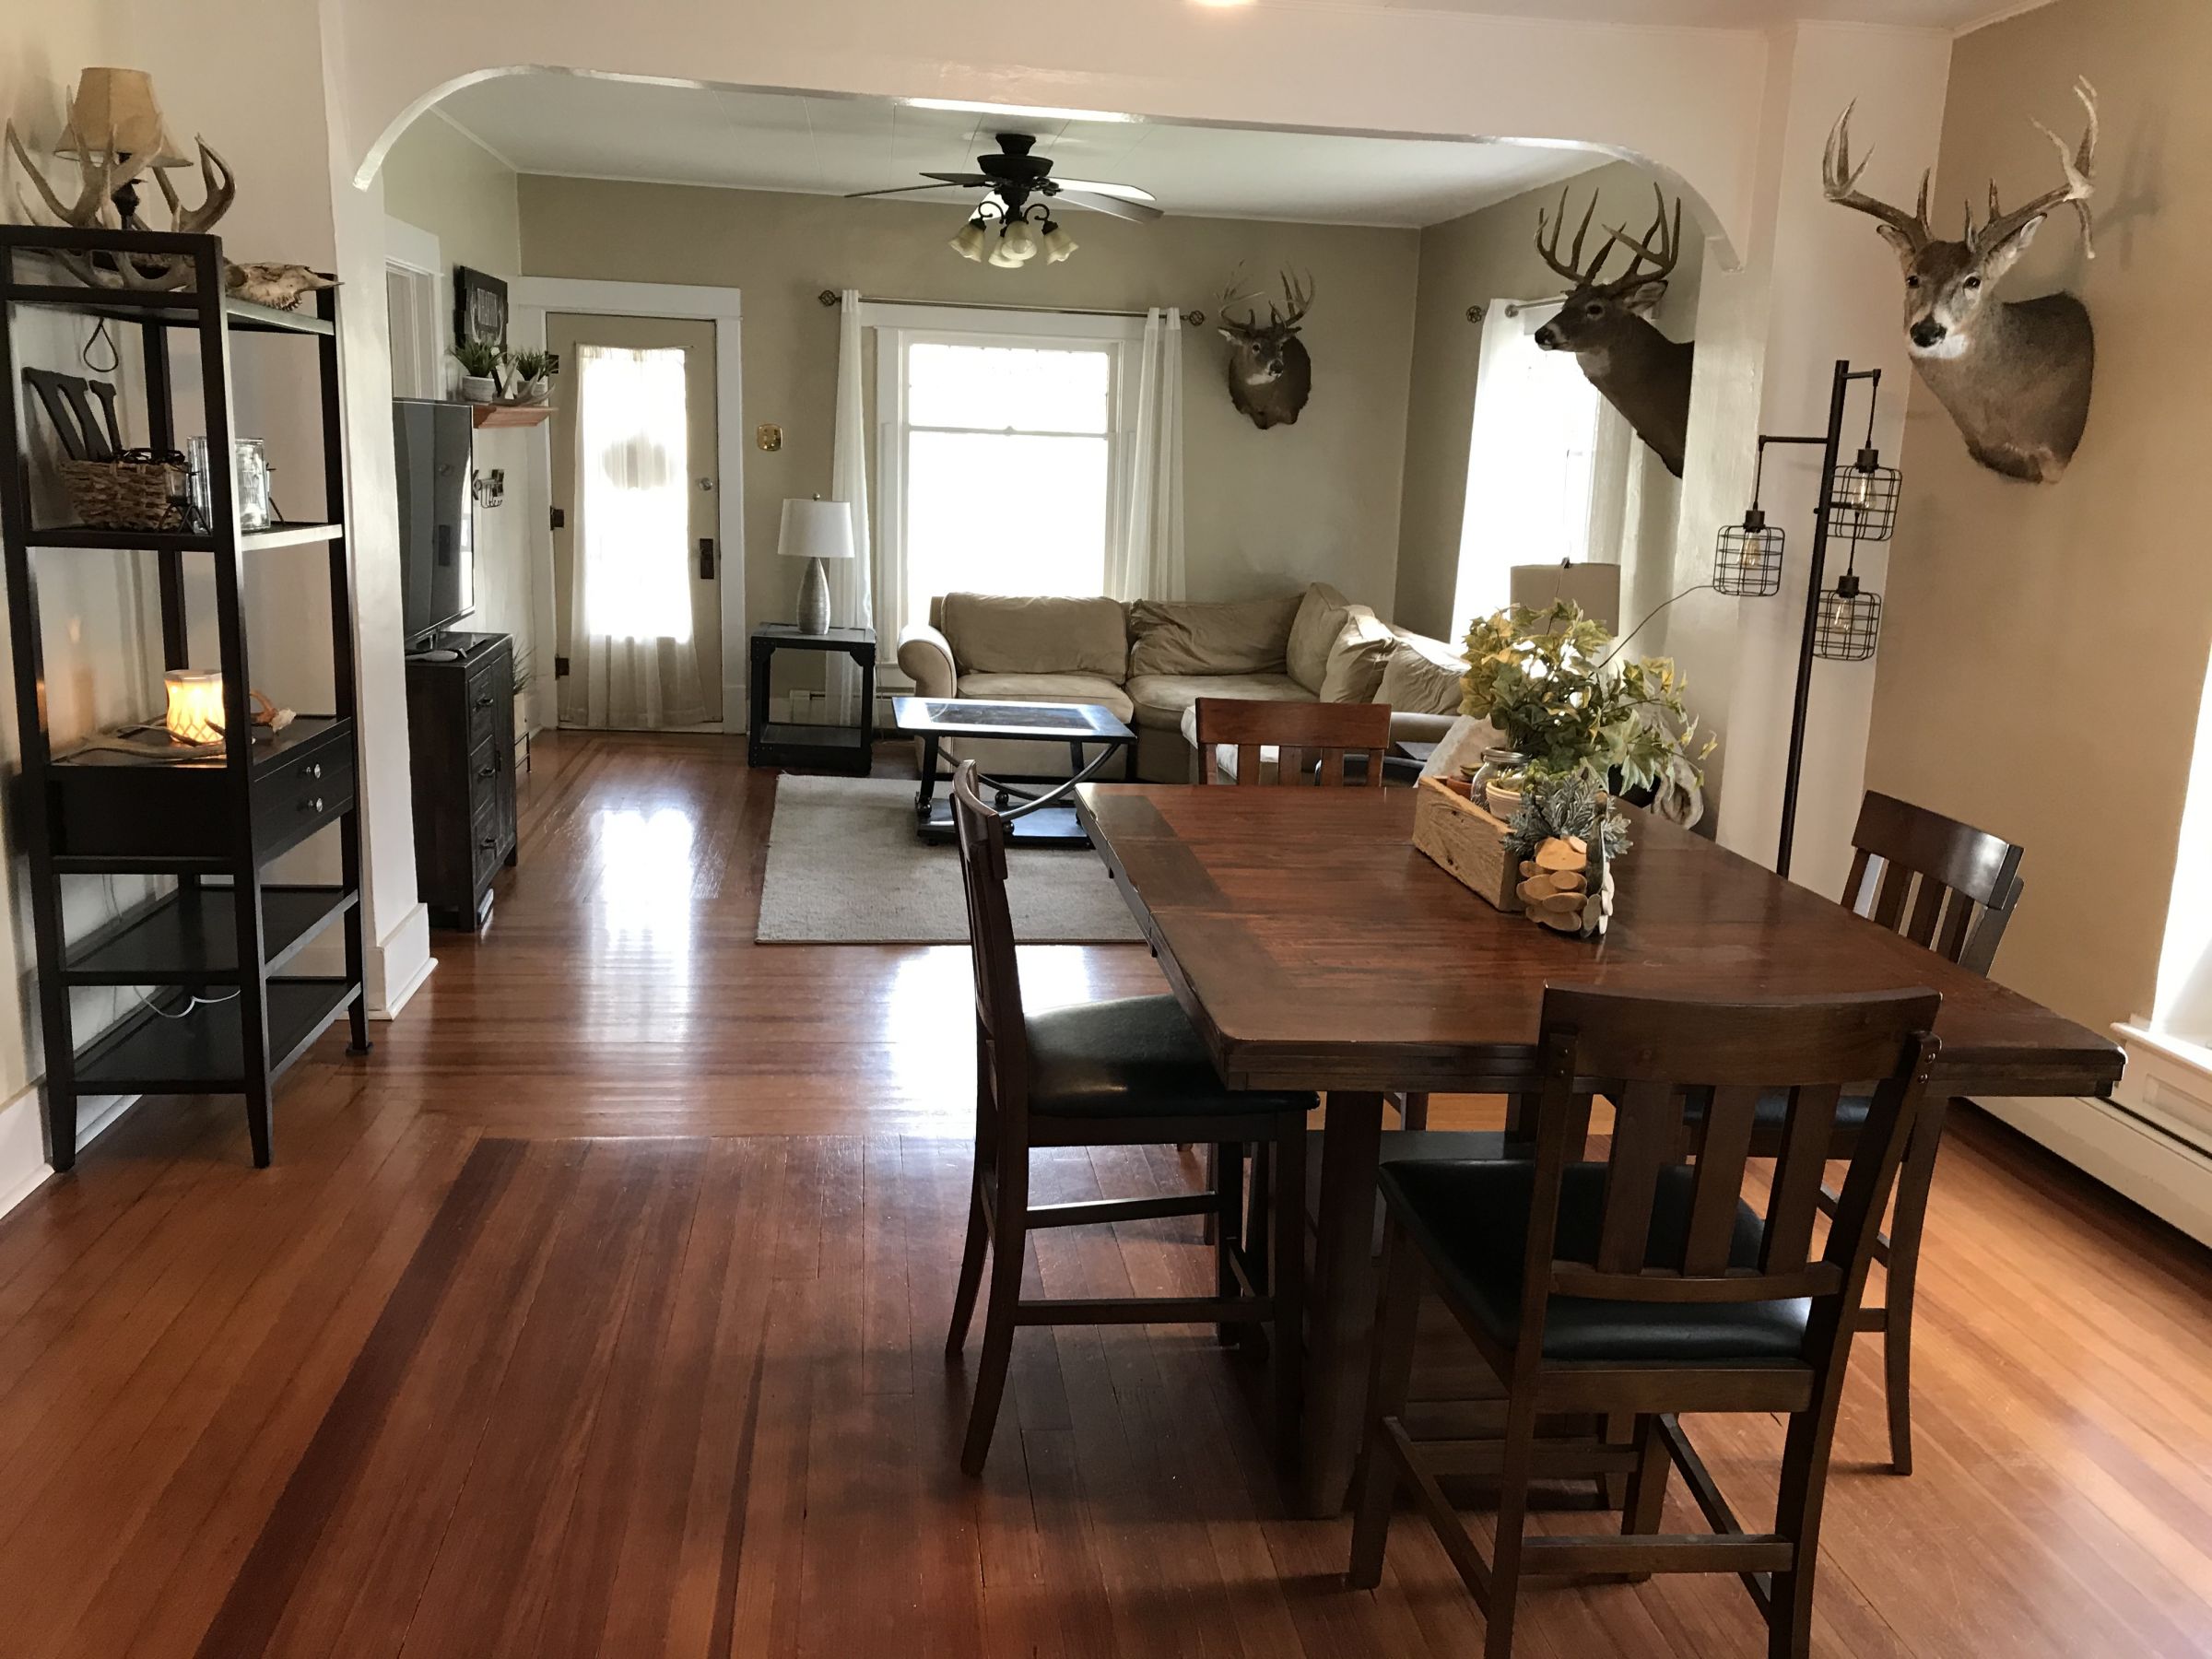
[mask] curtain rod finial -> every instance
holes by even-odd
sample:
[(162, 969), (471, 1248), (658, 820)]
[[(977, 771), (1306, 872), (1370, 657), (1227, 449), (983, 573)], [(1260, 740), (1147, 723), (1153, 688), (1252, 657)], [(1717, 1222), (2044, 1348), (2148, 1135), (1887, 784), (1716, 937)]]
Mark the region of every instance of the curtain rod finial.
[(833, 308), (841, 304), (841, 297), (838, 291), (825, 288), (818, 293), (818, 302), (825, 308)]

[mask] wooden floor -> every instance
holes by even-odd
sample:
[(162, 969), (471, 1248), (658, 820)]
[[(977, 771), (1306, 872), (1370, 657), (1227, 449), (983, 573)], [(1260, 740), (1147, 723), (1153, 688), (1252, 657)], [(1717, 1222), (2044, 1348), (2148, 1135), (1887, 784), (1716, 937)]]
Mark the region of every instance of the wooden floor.
[[(732, 740), (542, 739), (526, 793), (522, 858), (481, 940), (440, 936), (438, 973), (363, 1062), (329, 1039), (279, 1096), (276, 1168), (253, 1172), (235, 1102), (147, 1101), (0, 1226), (0, 1647), (6, 1659), (566, 1655), (1444, 1655), (1478, 1652), (1481, 1624), (1423, 1527), (1401, 1524), (1380, 1592), (1345, 1590), (1346, 1525), (1285, 1519), (1236, 1363), (1203, 1332), (1065, 1330), (1019, 1337), (1007, 1417), (981, 1484), (953, 1466), (967, 1373), (940, 1357), (966, 1173), (970, 995), (962, 949), (756, 947), (750, 942), (773, 789)], [(2212, 1270), (2206, 1257), (1969, 1112), (1939, 1171), (1922, 1280), (1920, 1474), (1883, 1474), (1880, 1394), (1862, 1361), (1842, 1424), (1821, 1559), (1819, 1653), (2049, 1659), (2212, 1653)], [(1747, 1600), (1732, 1579), (1536, 1589), (1524, 1601), (1523, 1653), (1711, 1658), (1764, 1651)], [(1049, 1295), (1210, 1285), (1191, 1228), (1157, 1223), (1041, 1239), (1033, 1269)], [(1147, 953), (1114, 946), (1026, 950), (1025, 982), (1040, 1003), (1158, 988)], [(1189, 1179), (1169, 1149), (1055, 1159), (1042, 1196), (1133, 1195)], [(1765, 1513), (1779, 1429), (1760, 1419), (1692, 1424), (1740, 1511)]]

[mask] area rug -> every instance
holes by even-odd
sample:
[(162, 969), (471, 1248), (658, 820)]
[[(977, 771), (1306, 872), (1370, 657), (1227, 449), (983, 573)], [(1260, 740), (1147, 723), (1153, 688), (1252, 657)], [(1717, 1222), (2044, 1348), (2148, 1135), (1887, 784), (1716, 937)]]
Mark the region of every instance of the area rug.
[[(968, 930), (957, 851), (952, 846), (924, 846), (914, 833), (913, 782), (786, 775), (779, 779), (756, 937), (759, 943), (965, 943)], [(1096, 943), (1136, 941), (1141, 935), (1100, 858), (1088, 849), (1014, 848), (1009, 851), (1009, 899), (1016, 937), (1022, 943)]]

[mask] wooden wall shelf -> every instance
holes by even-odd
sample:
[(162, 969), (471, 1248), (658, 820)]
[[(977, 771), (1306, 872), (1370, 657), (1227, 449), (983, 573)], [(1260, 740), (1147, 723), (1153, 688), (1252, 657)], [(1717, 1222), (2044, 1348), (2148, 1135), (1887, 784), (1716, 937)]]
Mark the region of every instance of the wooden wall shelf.
[(475, 404), (471, 406), (474, 429), (536, 426), (548, 418), (554, 410), (546, 405)]

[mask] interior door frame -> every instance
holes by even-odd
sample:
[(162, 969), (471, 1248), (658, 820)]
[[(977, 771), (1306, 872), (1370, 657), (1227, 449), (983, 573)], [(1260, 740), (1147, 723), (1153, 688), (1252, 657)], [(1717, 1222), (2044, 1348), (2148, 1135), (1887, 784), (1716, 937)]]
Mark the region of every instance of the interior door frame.
[[(745, 606), (744, 472), (741, 294), (738, 288), (524, 276), (510, 284), (509, 341), (515, 348), (544, 348), (547, 312), (712, 321), (715, 325), (715, 364), (720, 612), (722, 619), (722, 731), (742, 733), (749, 729), (747, 673), (747, 634)], [(565, 642), (557, 641), (552, 578), (550, 425), (546, 441), (534, 446), (530, 488), (540, 555), (533, 563), (533, 596), (538, 636), (565, 655)], [(552, 675), (539, 680), (542, 724), (558, 725), (558, 685)]]

